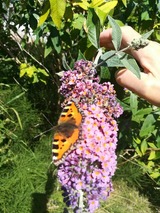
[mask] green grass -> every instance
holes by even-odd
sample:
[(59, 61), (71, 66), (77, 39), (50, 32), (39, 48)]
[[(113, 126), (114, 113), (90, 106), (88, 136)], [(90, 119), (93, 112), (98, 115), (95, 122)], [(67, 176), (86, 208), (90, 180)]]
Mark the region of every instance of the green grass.
[[(46, 133), (51, 136), (42, 135), (41, 137), (34, 139), (35, 135), (41, 132), (42, 121), (37, 110), (33, 109), (25, 96), (18, 97), (16, 94), (22, 94), (19, 90), (15, 89), (14, 91), (10, 90), (5, 93), (0, 95), (1, 99), (9, 99), (4, 101), (5, 104), (9, 100), (14, 100), (11, 105), (7, 106), (4, 104), (0, 106), (7, 107), (1, 111), (0, 121), (1, 121), (0, 129), (3, 134), (0, 135), (0, 152), (1, 156), (0, 179), (0, 213), (56, 213), (73, 212), (70, 210), (67, 211), (63, 199), (60, 186), (57, 180), (57, 171), (51, 162), (51, 149), (52, 133)], [(126, 162), (119, 160), (117, 171), (113, 179), (113, 184), (114, 190), (109, 198), (101, 203), (101, 207), (95, 213), (160, 213), (160, 205), (159, 201), (160, 195), (160, 191), (158, 187), (156, 189), (154, 182), (144, 175), (142, 169), (137, 165), (130, 162)], [(10, 107), (14, 108), (19, 115), (22, 122), (23, 129), (20, 129), (17, 118), (12, 109), (10, 112)], [(8, 112), (10, 116), (10, 120), (8, 122)], [(15, 97), (18, 99), (13, 99)]]
[[(17, 144), (19, 149), (14, 148), (19, 151), (16, 157), (13, 165), (10, 165), (10, 168), (5, 168), (1, 169), (0, 174), (0, 193), (1, 197), (0, 202), (0, 212), (5, 213), (63, 213), (65, 206), (61, 192), (60, 187), (57, 181), (57, 177), (56, 170), (53, 165), (51, 167), (51, 137), (44, 137), (34, 151), (34, 152), (26, 147), (22, 144)], [(114, 190), (111, 195), (106, 201), (101, 203), (101, 208), (96, 211), (96, 213), (126, 213), (130, 212), (143, 213), (158, 213), (152, 205), (148, 200), (146, 196), (139, 193), (139, 189), (135, 187), (139, 178), (140, 178), (141, 172), (136, 168), (132, 165), (128, 166), (126, 165), (119, 169), (118, 168), (113, 182)], [(142, 185), (142, 180), (138, 182)]]
[(54, 181), (53, 176), (50, 186), (50, 190), (46, 189), (46, 184), (51, 178), (53, 172), (53, 168), (50, 165), (51, 160), (50, 146), (47, 141), (43, 141), (43, 148), (41, 143), (34, 151), (30, 150), (23, 145), (19, 143), (19, 152), (16, 157), (13, 165), (10, 165), (10, 168), (5, 168), (1, 169), (0, 174), (1, 178), (0, 179), (0, 192), (1, 196), (0, 205), (0, 212), (4, 212), (8, 213), (13, 212), (21, 212), (25, 213), (32, 212), (32, 208), (35, 208), (36, 204), (34, 202), (38, 196), (43, 198), (43, 203), (46, 198), (46, 206), (47, 204), (47, 200), (53, 190), (52, 183)]
[(97, 209), (96, 213), (153, 213), (155, 212), (151, 210), (151, 204), (146, 197), (139, 194), (138, 190), (133, 187), (129, 187), (125, 181), (119, 180), (121, 181), (114, 181), (113, 185), (114, 189), (110, 196), (106, 202), (102, 202), (102, 206), (98, 211)]

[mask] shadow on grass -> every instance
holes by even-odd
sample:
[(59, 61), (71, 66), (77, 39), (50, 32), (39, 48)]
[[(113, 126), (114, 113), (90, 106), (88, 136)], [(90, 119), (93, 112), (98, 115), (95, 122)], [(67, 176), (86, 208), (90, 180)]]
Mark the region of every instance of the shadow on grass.
[(148, 198), (148, 199), (152, 205), (151, 207), (155, 213), (159, 213), (160, 211), (160, 192), (159, 185), (156, 184), (156, 183), (149, 179), (148, 182), (147, 186), (145, 183), (143, 186), (140, 191), (140, 193), (145, 194)]
[(53, 166), (51, 166), (48, 170), (47, 175), (47, 179), (45, 187), (45, 193), (33, 193), (32, 196), (32, 209), (31, 213), (49, 213), (49, 211), (47, 209), (47, 204), (50, 197), (54, 189), (54, 185), (56, 177), (53, 176)]

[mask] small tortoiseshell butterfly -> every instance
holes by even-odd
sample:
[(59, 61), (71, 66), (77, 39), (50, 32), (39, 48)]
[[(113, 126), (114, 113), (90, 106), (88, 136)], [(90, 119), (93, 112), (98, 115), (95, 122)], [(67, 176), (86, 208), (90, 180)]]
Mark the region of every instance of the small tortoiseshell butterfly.
[(53, 159), (54, 163), (58, 165), (61, 161), (63, 156), (70, 150), (71, 146), (75, 144), (79, 137), (80, 132), (80, 128), (79, 128), (82, 121), (82, 115), (74, 101), (70, 101), (64, 108), (60, 116), (58, 121), (58, 125), (54, 128), (55, 132), (54, 136), (53, 137), (52, 147)]

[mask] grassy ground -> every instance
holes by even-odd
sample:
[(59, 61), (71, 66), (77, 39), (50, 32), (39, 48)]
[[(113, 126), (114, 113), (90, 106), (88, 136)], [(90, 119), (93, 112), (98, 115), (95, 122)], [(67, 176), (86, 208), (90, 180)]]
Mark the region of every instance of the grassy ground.
[[(56, 171), (54, 167), (50, 165), (51, 155), (51, 149), (49, 141), (52, 138), (47, 138), (41, 142), (34, 152), (28, 149), (23, 145), (19, 146), (19, 153), (16, 158), (15, 163), (11, 168), (7, 170), (3, 168), (0, 172), (0, 197), (1, 195), (0, 204), (0, 212), (5, 213), (63, 213), (65, 207), (61, 193), (59, 185), (56, 179)], [(108, 200), (102, 203), (101, 208), (96, 211), (96, 213), (126, 213), (130, 212), (137, 213), (156, 213), (160, 212), (157, 207), (153, 208), (153, 206), (146, 196), (139, 193), (138, 189), (135, 188), (135, 182), (132, 183), (132, 179), (130, 177), (130, 181), (123, 180), (122, 176), (126, 176), (126, 180), (129, 174), (130, 176), (130, 171), (127, 173), (125, 168), (125, 174), (117, 172), (114, 182), (114, 190)]]

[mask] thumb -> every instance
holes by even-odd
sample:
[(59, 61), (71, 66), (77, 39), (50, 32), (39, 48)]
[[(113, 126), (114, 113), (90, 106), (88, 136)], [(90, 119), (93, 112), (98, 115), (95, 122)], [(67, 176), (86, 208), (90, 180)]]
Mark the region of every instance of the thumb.
[(145, 80), (144, 81), (145, 76), (141, 76), (143, 77), (140, 79), (129, 70), (127, 69), (123, 69), (119, 71), (118, 71), (115, 76), (117, 83), (123, 87), (124, 87), (130, 90), (135, 93), (139, 96), (143, 98), (147, 98), (145, 96), (146, 91), (146, 87)]

